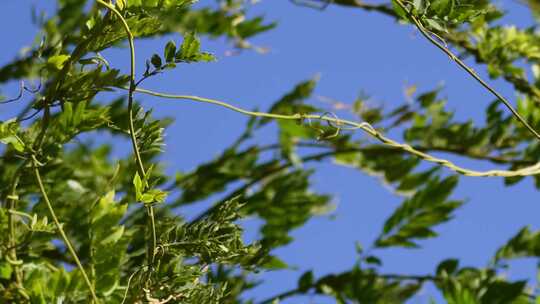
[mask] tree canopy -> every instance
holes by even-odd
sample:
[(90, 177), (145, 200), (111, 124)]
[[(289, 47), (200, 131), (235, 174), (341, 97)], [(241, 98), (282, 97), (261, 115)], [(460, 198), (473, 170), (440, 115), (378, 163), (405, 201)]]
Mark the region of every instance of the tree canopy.
[[(486, 267), (468, 267), (456, 259), (442, 260), (433, 272), (422, 275), (383, 272), (381, 252), (395, 247), (418, 249), (438, 235), (436, 227), (453, 219), (466, 202), (452, 195), (462, 176), (477, 178), (502, 177), (509, 188), (529, 177), (540, 188), (540, 36), (537, 20), (527, 28), (502, 22), (508, 12), (500, 9), (494, 0), (396, 0), (375, 3), (355, 0), (290, 0), (290, 4), (321, 10), (334, 6), (373, 12), (396, 21), (396, 26), (410, 26), (463, 71), (463, 76), (487, 91), (494, 101), (485, 109), (484, 122), (457, 119), (440, 87), (419, 93), (413, 87), (406, 92), (410, 100), (390, 107), (374, 106), (360, 96), (347, 109), (353, 119), (342, 119), (337, 104), (326, 108), (309, 102), (318, 83), (317, 76), (297, 84), (267, 109), (243, 108), (233, 101), (145, 89), (145, 81), (188, 64), (212, 64), (218, 57), (201, 42), (201, 37), (222, 38), (239, 52), (266, 52), (251, 40), (274, 29), (279, 23), (251, 13), (252, 3), (240, 0), (201, 1), (183, 0), (58, 0), (54, 16), (37, 18), (40, 33), (22, 55), (0, 68), (0, 84), (20, 83), (19, 96), (0, 98), (0, 108), (16, 107), (21, 113), (0, 122), (0, 303), (277, 303), (307, 294), (324, 296), (338, 303), (404, 303), (414, 298), (426, 284), (432, 284), (447, 303), (538, 303), (539, 294), (534, 280), (510, 280), (503, 275), (511, 259), (540, 256), (540, 232), (525, 226), (488, 258)], [(317, 277), (314, 270), (298, 274), (298, 284), (267, 299), (255, 299), (245, 294), (266, 281), (255, 273), (293, 269), (275, 251), (296, 241), (291, 233), (314, 217), (333, 211), (332, 193), (322, 193), (312, 187), (313, 168), (306, 165), (330, 161), (380, 178), (380, 183), (400, 196), (401, 202), (383, 224), (373, 244), (357, 245), (358, 260), (346, 271)], [(193, 171), (169, 174), (162, 156), (166, 141), (164, 133), (175, 117), (157, 118), (139, 102), (147, 96), (208, 104), (249, 117), (243, 132), (212, 160), (202, 160)], [(180, 33), (183, 37), (155, 47), (161, 50), (148, 58), (138, 56), (137, 41)], [(247, 242), (239, 219), (258, 218), (257, 240)], [(103, 53), (118, 47), (124, 54), (130, 70), (124, 72)], [(129, 141), (131, 153), (119, 160), (111, 155), (117, 139)], [(209, 200), (214, 203), (191, 220), (186, 217), (186, 208)], [(509, 84), (516, 94), (506, 97), (492, 83), (495, 79)], [(462, 159), (486, 161), (492, 168), (482, 171), (469, 167)], [(535, 18), (540, 18), (539, 1), (521, 1)], [(466, 62), (472, 62), (489, 73), (485, 80)], [(264, 132), (277, 132), (275, 139), (259, 140)], [(95, 140), (108, 133), (110, 139)]]

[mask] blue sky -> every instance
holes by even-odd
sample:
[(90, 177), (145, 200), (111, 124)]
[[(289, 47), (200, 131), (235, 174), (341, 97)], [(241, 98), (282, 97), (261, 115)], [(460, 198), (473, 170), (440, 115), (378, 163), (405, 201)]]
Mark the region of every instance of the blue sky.
[[(288, 1), (263, 0), (253, 7), (252, 14), (264, 13), (267, 19), (279, 22), (278, 28), (254, 39), (252, 43), (270, 48), (270, 52), (263, 55), (248, 51), (236, 56), (224, 56), (231, 46), (221, 40), (203, 40), (203, 49), (215, 54), (219, 60), (215, 63), (184, 66), (145, 82), (144, 87), (168, 93), (187, 93), (226, 100), (243, 107), (264, 109), (299, 82), (320, 73), (321, 79), (315, 93), (350, 103), (361, 91), (370, 94), (373, 104), (397, 105), (405, 101), (403, 90), (406, 85), (416, 85), (420, 93), (445, 84), (443, 94), (449, 98), (448, 107), (456, 111), (456, 118), (483, 121), (484, 108), (494, 99), (446, 57), (426, 41), (410, 26), (403, 26), (380, 14), (330, 6), (325, 12), (294, 6)], [(381, 230), (384, 219), (389, 216), (402, 199), (381, 186), (378, 179), (354, 170), (327, 162), (316, 166), (318, 170), (313, 179), (313, 190), (334, 195), (337, 208), (332, 217), (318, 217), (293, 233), (296, 239), (295, 243), (275, 252), (284, 260), (297, 267), (297, 271), (284, 271), (259, 274), (270, 281), (249, 294), (260, 299), (295, 287), (298, 274), (313, 267), (317, 276), (351, 267), (356, 260), (355, 241), (368, 246)], [(530, 178), (511, 188), (505, 188), (501, 178), (462, 178), (453, 198), (467, 200), (467, 204), (457, 213), (456, 219), (437, 228), (440, 238), (423, 242), (420, 250), (388, 250), (375, 252), (383, 258), (382, 272), (418, 274), (432, 273), (439, 262), (447, 258), (460, 258), (462, 265), (485, 266), (495, 250), (526, 224), (539, 229), (537, 218), (540, 210), (537, 193)], [(239, 135), (247, 119), (236, 113), (212, 106), (146, 97), (140, 97), (145, 107), (154, 107), (157, 116), (172, 115), (177, 120), (167, 131), (167, 145), (164, 159), (171, 172), (192, 170), (198, 164), (216, 156)], [(36, 32), (30, 21), (30, 5), (50, 10), (54, 2), (21, 0), (4, 2), (0, 11), (0, 26), (4, 29), (0, 34), (0, 64), (8, 63), (24, 46), (30, 45)], [(181, 40), (181, 35), (136, 42), (138, 71), (144, 70), (144, 60), (162, 49), (168, 39)], [(507, 275), (513, 279), (534, 278), (536, 274), (535, 261), (523, 260), (512, 263)], [(532, 21), (524, 8), (515, 1), (501, 0), (499, 6), (513, 11), (505, 21), (525, 25)], [(114, 65), (127, 71), (129, 58), (127, 49), (118, 49), (104, 54)], [(459, 163), (478, 169), (491, 168), (491, 164), (455, 158)], [(508, 97), (515, 99), (511, 87), (500, 81), (490, 81)], [(17, 83), (12, 83), (0, 88), (3, 95), (17, 95)], [(429, 286), (413, 302), (426, 304), (433, 291)], [(283, 303), (327, 302), (323, 298), (294, 298)], [(17, 111), (4, 106), (0, 111), (0, 119), (7, 119)], [(256, 237), (253, 231), (255, 221), (246, 221), (246, 238)], [(273, 132), (266, 132), (259, 138), (261, 142), (275, 140)], [(129, 146), (119, 144), (118, 154), (127, 153)], [(485, 75), (484, 67), (474, 67), (481, 75)], [(189, 215), (197, 211), (198, 207), (185, 210)], [(314, 98), (309, 101), (324, 107), (318, 99)], [(210, 2), (205, 0), (199, 6)]]

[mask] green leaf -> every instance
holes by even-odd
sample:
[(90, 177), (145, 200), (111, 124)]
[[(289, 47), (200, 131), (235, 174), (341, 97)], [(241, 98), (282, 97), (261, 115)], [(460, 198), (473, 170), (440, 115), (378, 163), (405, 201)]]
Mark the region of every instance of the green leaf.
[(154, 68), (159, 69), (162, 67), (162, 60), (160, 56), (156, 54), (154, 54), (151, 58), (151, 62), (154, 67)]
[(495, 261), (498, 261), (502, 259), (510, 259), (524, 257), (540, 257), (540, 231), (532, 232), (529, 227), (524, 227), (513, 237), (503, 246), (499, 249), (495, 255)]
[(199, 54), (200, 50), (200, 42), (198, 38), (196, 37), (195, 33), (192, 32), (185, 35), (184, 38), (183, 42), (181, 46), (180, 53), (183, 58), (190, 58), (195, 56)]
[(194, 0), (139, 0), (131, 0), (128, 2), (130, 7), (134, 8), (138, 7), (142, 7), (148, 9), (171, 9), (179, 7), (183, 7), (192, 3), (196, 1)]
[(73, 125), (73, 104), (69, 102), (67, 102), (66, 104), (65, 102), (63, 109), (60, 119), (63, 128), (67, 129), (71, 129)]
[(258, 244), (245, 245), (242, 239), (242, 228), (233, 222), (238, 219), (239, 215), (238, 211), (241, 206), (237, 198), (222, 203), (206, 216), (188, 224), (178, 223), (172, 223), (165, 233), (162, 234), (160, 243), (167, 248), (167, 251), (176, 256), (180, 255), (184, 257), (197, 257), (204, 263), (210, 262), (228, 264), (235, 263), (251, 267), (256, 266), (264, 266), (259, 264), (267, 261), (266, 256), (267, 251), (262, 249)]
[(1, 138), (0, 141), (2, 143), (10, 145), (16, 150), (20, 152), (24, 152), (24, 145), (19, 138), (14, 135), (10, 136), (6, 136)]
[(133, 183), (135, 191), (137, 201), (141, 201), (143, 191), (145, 190), (145, 186), (144, 186), (141, 178), (138, 173), (139, 172), (136, 172), (133, 179)]
[(268, 257), (264, 259), (264, 263), (260, 266), (262, 267), (269, 270), (276, 270), (287, 269), (290, 267), (287, 263), (275, 256), (268, 256)]
[(164, 52), (164, 57), (167, 63), (170, 63), (174, 61), (176, 50), (176, 44), (171, 39), (166, 45)]
[(5, 122), (0, 122), (0, 142), (7, 145), (11, 145), (14, 149), (20, 152), (24, 152), (25, 148), (25, 144), (17, 134), (19, 126), (14, 120), (9, 120)]
[(7, 262), (2, 261), (1, 263), (0, 261), (0, 279), (9, 280), (11, 277), (13, 270), (10, 264)]
[[(392, 0), (392, 4), (394, 11), (397, 15), (398, 16), (402, 19), (408, 20), (409, 18), (407, 13), (397, 2), (397, 0)], [(402, 2), (403, 4), (403, 1)]]
[(124, 226), (118, 226), (116, 227), (110, 228), (109, 233), (107, 236), (100, 241), (100, 245), (105, 245), (117, 243), (122, 237), (124, 234)]
[(321, 278), (316, 283), (316, 293), (321, 294), (326, 294), (334, 296), (338, 303), (407, 303), (409, 299), (415, 295), (423, 284), (416, 282), (407, 282), (406, 280), (396, 281), (384, 278), (384, 276), (379, 276), (373, 269), (361, 269), (357, 264), (353, 269), (337, 274), (331, 274)]
[[(108, 22), (103, 31), (104, 35), (100, 35), (89, 43), (88, 49), (92, 51), (97, 52), (112, 46), (128, 38), (127, 37), (124, 29), (119, 21), (112, 23)], [(163, 26), (161, 21), (156, 16), (143, 16), (139, 15), (137, 16), (132, 16), (125, 18), (128, 24), (132, 33), (135, 38), (142, 37), (146, 37), (157, 34)], [(131, 7), (131, 3), (129, 1), (127, 6)], [(103, 20), (99, 20), (99, 22), (104, 22)]]
[(382, 261), (377, 257), (372, 255), (364, 258), (364, 261), (368, 264), (370, 264), (380, 266), (382, 265)]
[(203, 199), (213, 194), (221, 192), (226, 189), (225, 187), (236, 180), (249, 178), (257, 173), (258, 169), (263, 169), (256, 166), (259, 155), (258, 147), (251, 147), (241, 151), (237, 151), (232, 147), (225, 150), (222, 155), (211, 161), (200, 165), (193, 171), (177, 177), (176, 182), (176, 186), (182, 190), (182, 195), (174, 205), (190, 203)]
[(423, 185), (426, 181), (430, 179), (432, 175), (439, 170), (438, 166), (431, 169), (423, 172), (408, 174), (401, 179), (397, 188), (398, 191), (415, 191)]
[(68, 61), (70, 57), (69, 55), (56, 55), (49, 58), (48, 57), (47, 63), (53, 67), (59, 70), (61, 70), (63, 67), (66, 61)]
[(126, 255), (131, 232), (119, 223), (126, 215), (128, 204), (115, 202), (115, 191), (110, 191), (99, 199), (98, 203), (93, 206), (90, 217), (91, 218), (89, 234), (90, 238), (90, 247), (92, 248), (91, 263), (95, 274), (96, 286), (95, 284), (96, 291), (106, 294), (111, 294), (118, 290), (121, 277), (121, 266), (125, 260)]
[[(312, 106), (304, 104), (303, 102), (312, 95), (320, 76), (316, 76), (311, 79), (298, 83), (291, 91), (287, 93), (277, 101), (270, 107), (269, 112), (279, 114), (293, 115), (294, 114), (306, 114), (318, 111), (318, 109)], [(259, 126), (265, 125), (272, 120), (268, 118), (264, 118), (259, 121)]]
[(458, 268), (459, 262), (457, 259), (449, 259), (442, 261), (437, 267), (436, 274), (439, 275), (443, 275), (441, 274), (451, 275), (455, 273)]
[(215, 57), (209, 53), (205, 53), (200, 51), (200, 42), (196, 35), (192, 31), (184, 36), (184, 39), (180, 48), (175, 55), (175, 62), (185, 62), (187, 63), (203, 61), (204, 62), (214, 61)]
[(266, 181), (259, 190), (244, 197), (243, 200), (250, 202), (243, 207), (243, 211), (247, 214), (254, 214), (266, 221), (260, 230), (263, 236), (261, 243), (264, 247), (269, 248), (285, 245), (292, 241), (290, 233), (293, 229), (301, 226), (307, 221), (315, 215), (324, 207), (329, 205), (330, 197), (311, 192), (309, 189), (310, 184), (309, 177), (313, 172), (312, 170), (297, 170), (273, 175), (272, 178)]
[(482, 304), (495, 304), (514, 303), (514, 301), (521, 297), (525, 287), (526, 287), (527, 281), (508, 282), (500, 281), (492, 282), (487, 289), (486, 293), (482, 296), (481, 301)]
[(314, 281), (314, 275), (312, 271), (310, 270), (311, 271), (307, 271), (299, 278), (298, 283), (298, 287), (297, 289), (301, 292), (305, 293), (306, 292), (313, 287)]
[(432, 227), (447, 221), (451, 219), (452, 212), (461, 206), (463, 202), (455, 201), (448, 201), (447, 198), (455, 187), (458, 180), (457, 176), (451, 176), (441, 181), (437, 178), (432, 178), (423, 189), (419, 190), (410, 198), (403, 202), (385, 222), (382, 234), (379, 237), (376, 242), (376, 247), (387, 247), (392, 246), (415, 247), (419, 246), (412, 240), (431, 238), (437, 235), (432, 229)]
[(163, 203), (168, 195), (167, 192), (157, 189), (151, 189), (146, 191), (140, 196), (138, 200), (144, 204)]
[(128, 0), (116, 0), (115, 4), (118, 10), (120, 11), (124, 10), (124, 9), (126, 6), (126, 1)]

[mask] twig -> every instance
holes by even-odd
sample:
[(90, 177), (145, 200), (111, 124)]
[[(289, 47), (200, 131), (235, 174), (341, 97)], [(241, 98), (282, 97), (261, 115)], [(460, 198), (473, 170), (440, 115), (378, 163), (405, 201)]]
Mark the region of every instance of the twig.
[(75, 262), (83, 277), (83, 278), (89, 289), (93, 300), (95, 303), (99, 303), (99, 301), (92, 284), (77, 254), (72, 244), (63, 229), (62, 225), (59, 220), (49, 199), (43, 184), (41, 176), (38, 168), (39, 164), (38, 160), (32, 154), (32, 161), (34, 172), (35, 177), (39, 187), (42, 197), (57, 228), (65, 244), (73, 258)]

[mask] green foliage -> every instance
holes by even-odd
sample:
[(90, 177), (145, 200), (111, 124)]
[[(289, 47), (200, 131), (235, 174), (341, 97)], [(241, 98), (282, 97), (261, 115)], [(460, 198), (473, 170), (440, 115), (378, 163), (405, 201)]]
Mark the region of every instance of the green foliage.
[(535, 257), (540, 255), (540, 232), (531, 232), (528, 226), (518, 232), (518, 234), (511, 238), (506, 245), (505, 245), (498, 250), (495, 256), (495, 261), (498, 261), (502, 259), (510, 259), (524, 257)]
[(441, 278), (436, 282), (437, 287), (441, 289), (445, 299), (449, 303), (530, 303), (528, 297), (523, 294), (526, 283), (525, 281), (508, 282), (498, 277), (492, 269), (481, 270), (472, 268), (458, 268), (458, 261), (454, 260), (445, 260), (437, 267), (437, 273)]
[[(153, 55), (150, 60), (146, 62), (147, 68), (146, 66), (145, 76), (149, 76), (154, 75), (166, 69), (175, 68), (178, 63), (210, 62), (215, 60), (214, 56), (208, 53), (200, 51), (200, 40), (192, 33), (186, 34), (179, 49), (177, 51), (175, 41), (169, 41), (166, 45), (163, 54), (163, 58), (156, 54)], [(150, 63), (154, 69), (151, 72), (150, 68)]]
[(176, 186), (183, 190), (177, 204), (182, 204), (191, 203), (206, 198), (212, 194), (221, 192), (225, 190), (227, 185), (239, 179), (249, 178), (257, 173), (256, 166), (258, 152), (256, 147), (237, 152), (232, 146), (216, 159), (208, 163), (199, 165), (193, 172), (177, 175), (176, 180)]
[(289, 173), (279, 174), (271, 180), (266, 183), (260, 190), (244, 198), (250, 204), (245, 206), (245, 213), (250, 214), (255, 213), (262, 219), (266, 221), (261, 230), (263, 237), (261, 241), (265, 247), (272, 247), (285, 245), (293, 239), (288, 235), (289, 231), (302, 225), (311, 217), (317, 214), (324, 213), (329, 207), (329, 196), (310, 193), (308, 177), (313, 172), (307, 171), (293, 171)]
[[(279, 249), (294, 241), (294, 232), (315, 217), (333, 212), (332, 193), (321, 194), (312, 185), (316, 164), (329, 160), (375, 177), (403, 199), (384, 223), (381, 232), (365, 252), (358, 244), (358, 261), (348, 270), (318, 277), (316, 269), (299, 274), (298, 285), (262, 303), (270, 303), (304, 293), (330, 297), (338, 303), (401, 303), (414, 300), (426, 281), (433, 283), (447, 303), (530, 303), (537, 295), (526, 280), (513, 281), (503, 276), (507, 259), (540, 256), (540, 234), (527, 227), (520, 231), (496, 252), (493, 261), (486, 267), (461, 267), (458, 259), (443, 260), (431, 275), (386, 274), (381, 252), (392, 247), (417, 248), (437, 236), (436, 227), (452, 219), (463, 205), (463, 200), (451, 198), (459, 177), (445, 174), (439, 165), (449, 165), (447, 160), (425, 162), (406, 152), (436, 153), (489, 162), (514, 170), (537, 163), (540, 145), (496, 100), (486, 108), (484, 124), (458, 120), (447, 106), (453, 102), (441, 97), (442, 87), (415, 95), (416, 88), (406, 94), (412, 101), (390, 108), (369, 106), (363, 93), (351, 107), (352, 116), (371, 125), (363, 129), (381, 142), (354, 136), (334, 113), (308, 104), (317, 84), (317, 77), (299, 83), (270, 106), (265, 116), (253, 112), (244, 132), (212, 160), (203, 160), (191, 171), (169, 175), (160, 157), (165, 147), (164, 131), (173, 120), (152, 117), (152, 110), (145, 111), (133, 98), (133, 90), (149, 78), (185, 64), (210, 63), (217, 59), (205, 50), (198, 37), (224, 38), (238, 49), (259, 49), (248, 40), (275, 27), (275, 23), (251, 12), (246, 1), (230, 0), (191, 7), (191, 0), (118, 0), (113, 3), (116, 13), (99, 2), (58, 0), (56, 14), (36, 21), (41, 34), (23, 55), (0, 68), (0, 83), (25, 79), (40, 79), (42, 86), (34, 92), (21, 84), (21, 93), (28, 92), (30, 104), (23, 116), (0, 122), (0, 303), (95, 303), (93, 292), (100, 303), (256, 303), (245, 294), (266, 280), (256, 272), (294, 268), (279, 257)], [(397, 20), (407, 20), (459, 50), (461, 57), (471, 57), (486, 69), (490, 77), (506, 81), (520, 94), (517, 109), (534, 128), (540, 129), (540, 44), (536, 26), (525, 28), (498, 23), (505, 14), (492, 1), (440, 0), (389, 1), (385, 4), (365, 4), (357, 1), (335, 0), (333, 4), (380, 12)], [(126, 21), (134, 40), (169, 35), (171, 39), (146, 61), (146, 69), (137, 80), (108, 62), (100, 52), (126, 44), (128, 36), (121, 19)], [(132, 139), (133, 153), (119, 160), (111, 155), (117, 139)], [(254, 241), (245, 242), (242, 219), (255, 218), (259, 224)], [(188, 203), (202, 207), (206, 201), (214, 204), (189, 221), (185, 217)], [(407, 145), (397, 147), (379, 134), (400, 134)], [(275, 137), (258, 140), (263, 129), (278, 130)], [(94, 141), (104, 131), (115, 138), (109, 142)], [(538, 1), (526, 1), (532, 13), (538, 16)], [(512, 187), (524, 177), (506, 177), (505, 184)], [(127, 91), (127, 98), (102, 94)], [(25, 98), (0, 101), (0, 108)], [(272, 124), (276, 115), (289, 116)], [(28, 111), (36, 111), (22, 122)], [(540, 187), (540, 177), (536, 175), (536, 187)], [(174, 37), (180, 32), (182, 44)]]
[(242, 229), (234, 222), (240, 218), (238, 211), (241, 206), (236, 198), (222, 204), (210, 214), (204, 218), (189, 224), (183, 224), (166, 229), (162, 235), (161, 245), (166, 254), (177, 256), (193, 257), (194, 256), (200, 259), (202, 263), (238, 264), (248, 267), (254, 267), (258, 265), (253, 262), (260, 250), (260, 246), (256, 244), (245, 246), (242, 240)]
[(19, 152), (23, 152), (25, 148), (25, 144), (17, 135), (18, 125), (15, 121), (11, 120), (12, 121), (0, 122), (0, 142), (4, 144), (9, 145)]
[[(296, 85), (293, 90), (289, 92), (279, 100), (273, 104), (273, 105), (269, 110), (270, 113), (288, 114), (303, 113), (308, 113), (315, 112), (315, 108), (309, 105), (303, 104), (302, 102), (309, 97), (310, 97), (317, 83), (318, 78), (313, 78), (315, 79), (308, 80)], [(269, 122), (269, 119), (262, 119), (260, 124), (265, 124)]]
[(114, 202), (115, 192), (110, 190), (105, 196), (101, 197), (91, 209), (89, 226), (90, 246), (90, 259), (96, 285), (96, 292), (102, 294), (111, 294), (118, 292), (121, 282), (121, 275), (118, 270), (127, 258), (126, 254), (129, 242), (130, 236), (126, 233), (125, 226), (119, 224), (121, 220), (125, 215), (127, 210), (127, 205)]
[[(465, 23), (474, 23), (477, 19), (481, 19), (490, 13), (493, 13), (494, 9), (488, 0), (415, 0), (409, 2), (409, 9), (414, 15), (419, 16), (422, 21), (431, 29), (444, 32), (450, 28), (454, 28), (460, 26)], [(398, 14), (403, 17), (407, 17), (401, 8), (395, 4), (395, 0), (393, 0), (395, 9)]]
[[(195, 2), (191, 0), (167, 0), (163, 1), (151, 0), (134, 0), (132, 1), (125, 1), (126, 3), (121, 5), (122, 7), (135, 8), (144, 8), (148, 9), (150, 8), (169, 9), (177, 7), (182, 7), (189, 4)], [(120, 3), (124, 2), (117, 2), (117, 7)]]
[(412, 297), (420, 288), (422, 284), (416, 283), (401, 283), (393, 279), (386, 278), (369, 269), (363, 269), (358, 266), (354, 266), (352, 270), (342, 273), (323, 277), (311, 284), (316, 293), (330, 295), (335, 297), (337, 303), (348, 303), (352, 301), (358, 303), (403, 303)]
[(412, 197), (403, 202), (387, 220), (384, 225), (383, 231), (376, 242), (376, 246), (381, 247), (396, 246), (415, 247), (419, 246), (412, 239), (424, 239), (438, 236), (430, 227), (450, 220), (452, 212), (461, 206), (463, 202), (455, 201), (448, 201), (447, 198), (456, 185), (457, 181), (457, 177), (453, 176), (440, 180), (437, 178), (433, 178), (427, 182), (423, 188), (415, 193)]

